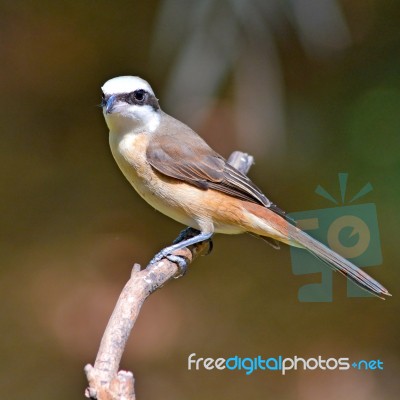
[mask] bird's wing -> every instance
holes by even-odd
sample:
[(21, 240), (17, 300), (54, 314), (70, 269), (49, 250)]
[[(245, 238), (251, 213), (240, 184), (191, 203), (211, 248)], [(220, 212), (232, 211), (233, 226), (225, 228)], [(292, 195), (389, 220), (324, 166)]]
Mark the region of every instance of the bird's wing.
[[(181, 125), (179, 131), (167, 135), (155, 134), (149, 143), (147, 150), (147, 159), (151, 166), (161, 173), (168, 176), (191, 184), (205, 190), (210, 188), (230, 195), (243, 200), (259, 204), (269, 208), (279, 214), (285, 217), (285, 213), (272, 203), (249, 178), (227, 163), (225, 159), (209, 147), (204, 140), (189, 128), (184, 125)], [(182, 126), (186, 129), (182, 133)]]

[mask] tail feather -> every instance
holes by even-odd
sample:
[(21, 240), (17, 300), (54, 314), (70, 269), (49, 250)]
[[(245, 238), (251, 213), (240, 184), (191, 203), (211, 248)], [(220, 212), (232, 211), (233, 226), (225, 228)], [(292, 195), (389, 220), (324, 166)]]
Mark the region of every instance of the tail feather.
[(247, 222), (243, 227), (248, 231), (260, 236), (268, 236), (290, 245), (306, 249), (319, 259), (324, 262), (334, 270), (339, 272), (367, 291), (381, 298), (385, 295), (390, 297), (391, 295), (386, 288), (352, 263), (292, 224), (269, 209), (260, 205), (247, 202), (243, 202), (243, 209), (246, 210), (245, 218)]
[(333, 270), (338, 271), (362, 288), (371, 293), (381, 298), (384, 295), (391, 296), (391, 295), (386, 288), (358, 267), (326, 246), (299, 229), (295, 228), (290, 230), (290, 235), (292, 239), (319, 259), (329, 265)]

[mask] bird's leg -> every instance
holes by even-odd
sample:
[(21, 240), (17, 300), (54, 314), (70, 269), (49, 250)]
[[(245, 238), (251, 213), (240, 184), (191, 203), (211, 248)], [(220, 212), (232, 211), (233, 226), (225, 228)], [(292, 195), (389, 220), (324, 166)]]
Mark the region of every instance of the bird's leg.
[(179, 233), (178, 237), (173, 241), (173, 244), (176, 244), (181, 242), (186, 239), (194, 237), (200, 234), (200, 231), (196, 229), (191, 227), (187, 227)]
[[(200, 234), (200, 231), (196, 229), (191, 227), (187, 227), (186, 229), (182, 230), (178, 236), (173, 242), (173, 244), (176, 244), (181, 242), (186, 239), (194, 237)], [(212, 251), (213, 247), (213, 241), (210, 239), (208, 239), (209, 244), (209, 248), (207, 254), (204, 255), (209, 255)]]
[(187, 261), (184, 257), (171, 254), (175, 251), (210, 239), (213, 233), (204, 233), (197, 231), (199, 233), (197, 235), (183, 240), (185, 232), (189, 230), (184, 230), (179, 236), (176, 240), (183, 239), (177, 243), (175, 240), (174, 244), (165, 248), (155, 255), (149, 264), (153, 264), (159, 261), (163, 258), (166, 258), (171, 261), (177, 263), (179, 267), (181, 272), (180, 276), (184, 275), (187, 269)]

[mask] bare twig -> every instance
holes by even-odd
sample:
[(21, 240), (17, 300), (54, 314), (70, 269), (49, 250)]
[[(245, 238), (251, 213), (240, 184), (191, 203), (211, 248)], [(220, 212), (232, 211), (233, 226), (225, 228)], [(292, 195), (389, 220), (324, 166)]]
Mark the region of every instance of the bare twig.
[[(131, 277), (122, 291), (104, 333), (94, 365), (85, 365), (85, 371), (89, 385), (85, 393), (87, 398), (102, 400), (135, 400), (134, 379), (132, 372), (118, 371), (120, 362), (126, 343), (144, 302), (148, 296), (172, 278), (179, 277), (180, 271), (178, 265), (165, 258), (154, 264), (150, 264), (142, 271), (138, 263), (133, 266)], [(198, 256), (208, 254), (212, 247), (211, 241), (206, 241), (175, 252), (174, 254), (183, 257), (187, 260), (187, 265), (191, 264)], [(247, 154), (236, 151), (229, 157), (228, 162), (246, 175), (253, 162), (253, 157)], [(178, 242), (198, 233), (193, 228), (186, 228), (174, 242)]]
[(234, 151), (230, 156), (227, 161), (228, 163), (244, 174), (247, 175), (247, 174), (251, 167), (254, 163), (254, 160), (253, 156), (249, 155), (249, 154), (238, 151)]

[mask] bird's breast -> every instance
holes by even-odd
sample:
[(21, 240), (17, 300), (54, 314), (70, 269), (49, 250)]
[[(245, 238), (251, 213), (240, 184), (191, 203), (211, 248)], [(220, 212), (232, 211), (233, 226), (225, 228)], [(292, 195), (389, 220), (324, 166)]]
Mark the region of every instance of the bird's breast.
[(156, 175), (155, 172), (147, 160), (146, 153), (150, 134), (145, 133), (131, 133), (121, 136), (110, 134), (110, 146), (114, 157), (118, 165), (125, 176), (138, 193), (148, 202), (152, 196), (157, 195), (161, 188), (162, 184)]
[[(132, 133), (119, 137), (110, 132), (110, 146), (114, 157), (119, 167), (127, 179), (142, 198), (157, 210), (179, 222), (198, 228), (196, 223), (184, 205), (190, 201), (191, 189), (189, 187), (189, 192), (185, 189), (189, 185), (183, 185), (178, 181), (172, 178), (167, 177), (155, 171), (147, 161), (146, 153), (148, 144), (150, 139), (150, 135), (146, 133)], [(193, 192), (197, 190), (194, 188)]]

